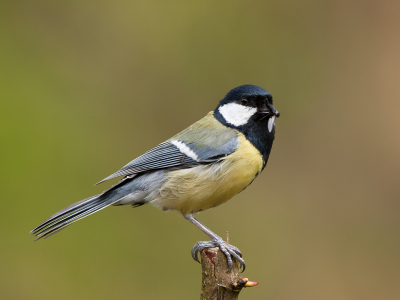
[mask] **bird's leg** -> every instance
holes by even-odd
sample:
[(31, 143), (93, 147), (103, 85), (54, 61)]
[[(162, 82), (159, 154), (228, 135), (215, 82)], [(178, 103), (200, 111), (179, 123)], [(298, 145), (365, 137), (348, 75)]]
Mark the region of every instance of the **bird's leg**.
[(205, 226), (192, 215), (194, 214), (187, 214), (183, 217), (192, 223), (205, 233), (205, 234), (211, 238), (211, 241), (200, 241), (196, 243), (192, 249), (192, 256), (194, 260), (200, 263), (198, 259), (198, 255), (203, 249), (208, 248), (219, 247), (226, 257), (229, 265), (229, 269), (232, 269), (233, 265), (231, 255), (240, 261), (240, 267), (243, 267), (243, 272), (245, 269), (245, 262), (241, 257), (242, 255), (238, 248), (223, 241), (223, 239), (214, 233), (208, 228)]

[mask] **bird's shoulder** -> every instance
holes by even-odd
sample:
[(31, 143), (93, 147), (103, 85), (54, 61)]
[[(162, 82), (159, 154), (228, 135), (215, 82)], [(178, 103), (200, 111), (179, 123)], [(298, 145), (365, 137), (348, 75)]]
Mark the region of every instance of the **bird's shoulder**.
[(186, 144), (190, 144), (194, 146), (198, 149), (203, 149), (208, 148), (213, 149), (217, 149), (222, 147), (228, 143), (233, 139), (236, 139), (238, 135), (238, 131), (234, 129), (228, 127), (224, 125), (220, 122), (214, 117), (214, 113), (215, 112), (211, 111), (204, 117), (198, 121), (188, 127), (168, 140), (169, 142), (177, 140), (183, 142)]

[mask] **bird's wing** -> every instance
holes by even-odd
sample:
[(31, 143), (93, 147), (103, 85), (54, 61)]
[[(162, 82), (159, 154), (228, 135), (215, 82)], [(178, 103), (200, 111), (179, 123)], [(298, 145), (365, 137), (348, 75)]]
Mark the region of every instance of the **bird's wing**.
[(122, 176), (132, 175), (149, 171), (171, 168), (187, 168), (195, 165), (211, 163), (234, 152), (237, 147), (237, 133), (233, 130), (220, 123), (209, 114), (172, 138), (160, 144), (132, 161), (114, 173), (97, 183), (98, 184), (110, 179)]

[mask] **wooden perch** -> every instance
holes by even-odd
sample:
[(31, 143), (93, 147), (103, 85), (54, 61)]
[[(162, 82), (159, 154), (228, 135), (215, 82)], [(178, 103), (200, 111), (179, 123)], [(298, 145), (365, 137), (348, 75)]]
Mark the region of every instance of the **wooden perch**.
[(228, 262), (227, 264), (226, 256), (221, 252), (219, 248), (212, 248), (208, 249), (204, 249), (201, 253), (202, 277), (202, 287), (200, 300), (234, 300), (238, 299), (238, 296), (243, 287), (249, 287), (257, 285), (259, 283), (248, 281), (247, 277), (242, 279), (238, 260), (232, 257), (233, 263), (233, 268), (229, 271)]

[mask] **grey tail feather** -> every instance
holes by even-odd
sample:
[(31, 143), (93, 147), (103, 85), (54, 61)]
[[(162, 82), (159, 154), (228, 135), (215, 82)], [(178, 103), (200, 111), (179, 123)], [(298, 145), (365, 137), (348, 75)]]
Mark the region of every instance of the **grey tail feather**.
[(104, 197), (104, 193), (94, 196), (88, 198), (75, 203), (63, 209), (32, 230), (31, 235), (36, 237), (35, 241), (42, 238), (46, 238), (60, 231), (75, 222), (98, 211), (107, 207), (119, 200), (112, 197)]

